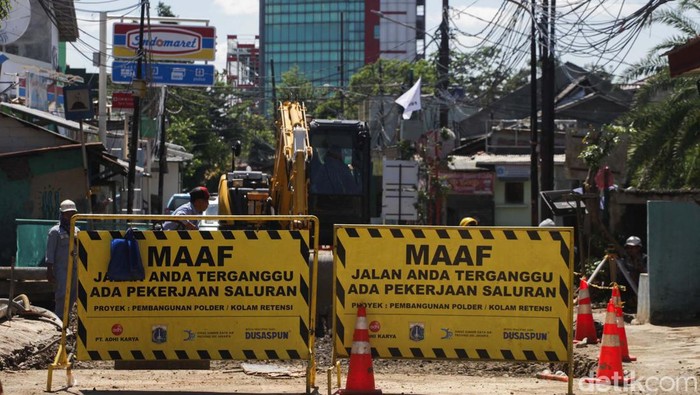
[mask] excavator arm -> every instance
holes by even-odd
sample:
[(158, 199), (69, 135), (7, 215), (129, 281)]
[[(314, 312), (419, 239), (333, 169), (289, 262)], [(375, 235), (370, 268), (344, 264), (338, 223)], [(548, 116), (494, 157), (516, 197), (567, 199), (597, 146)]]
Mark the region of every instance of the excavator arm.
[(270, 203), (273, 214), (284, 215), (308, 215), (308, 187), (307, 166), (313, 154), (312, 148), (309, 142), (308, 126), (306, 119), (306, 110), (303, 103), (286, 101), (279, 106), (278, 133), (275, 161), (273, 172), (270, 182)]
[[(282, 102), (279, 108), (279, 115), (276, 124), (277, 133), (274, 166), (272, 176), (268, 178), (267, 174), (257, 171), (235, 171), (222, 175), (219, 185), (219, 215), (243, 215), (247, 214), (308, 215), (308, 184), (307, 165), (311, 159), (313, 151), (310, 145), (305, 105), (298, 102)], [(223, 220), (223, 227), (238, 227)], [(305, 224), (292, 224), (294, 228), (303, 228)], [(280, 227), (289, 227), (289, 223), (281, 223)]]

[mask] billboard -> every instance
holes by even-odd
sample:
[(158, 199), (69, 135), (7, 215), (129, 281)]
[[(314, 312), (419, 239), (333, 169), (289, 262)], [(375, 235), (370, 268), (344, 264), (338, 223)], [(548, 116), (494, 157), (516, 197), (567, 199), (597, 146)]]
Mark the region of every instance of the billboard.
[(143, 39), (141, 37), (139, 24), (123, 23), (115, 23), (113, 30), (113, 54), (115, 58), (132, 58), (137, 56), (139, 45), (143, 40), (143, 47), (146, 54), (149, 58), (157, 60), (214, 61), (215, 57), (216, 36), (214, 27), (208, 26), (160, 25), (144, 26)]
[[(149, 84), (160, 85), (195, 86), (209, 86), (214, 84), (215, 76), (215, 70), (214, 65), (198, 64), (158, 63), (150, 63), (142, 65), (142, 76), (149, 81)], [(114, 61), (112, 67), (112, 82), (120, 84), (131, 84), (136, 77), (136, 70), (137, 66), (135, 62), (130, 62)]]
[(80, 231), (78, 238), (78, 355), (79, 360), (286, 359), (305, 359), (309, 357), (310, 305), (309, 231), (152, 231), (134, 232), (145, 268), (146, 279), (142, 281), (110, 281), (106, 275), (110, 257), (110, 246), (113, 239), (124, 237), (121, 231)]
[(335, 284), (335, 354), (347, 358), (351, 349), (358, 305), (365, 305), (373, 355), (381, 358), (456, 359), (534, 361), (567, 361), (571, 341), (572, 314), (573, 232), (570, 228), (436, 227), (336, 225)]

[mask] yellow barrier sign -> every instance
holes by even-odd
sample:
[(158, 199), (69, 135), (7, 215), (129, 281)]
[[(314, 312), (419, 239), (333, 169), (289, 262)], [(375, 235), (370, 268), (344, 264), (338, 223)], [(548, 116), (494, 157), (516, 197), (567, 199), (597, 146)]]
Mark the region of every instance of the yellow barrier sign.
[(572, 321), (573, 236), (570, 228), (523, 228), (372, 226), (337, 225), (335, 229), (336, 235), (334, 266), (335, 355), (349, 357), (358, 305), (366, 305), (370, 339), (374, 355), (383, 358), (453, 359), (477, 359), (531, 361), (568, 361)]
[(110, 257), (110, 244), (113, 238), (123, 237), (123, 231), (84, 231), (79, 233), (78, 258), (78, 360), (142, 360), (223, 359), (308, 359), (310, 310), (309, 231), (272, 230), (242, 231), (153, 231), (135, 232), (146, 274), (145, 281), (112, 282), (105, 278)]

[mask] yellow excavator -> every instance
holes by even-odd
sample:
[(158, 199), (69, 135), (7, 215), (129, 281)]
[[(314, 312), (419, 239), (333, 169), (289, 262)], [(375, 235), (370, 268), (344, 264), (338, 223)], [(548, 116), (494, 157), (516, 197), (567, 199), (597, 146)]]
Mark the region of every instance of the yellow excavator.
[[(320, 228), (319, 241), (321, 245), (331, 245), (333, 241), (333, 225), (341, 223), (352, 224), (370, 223), (370, 206), (371, 166), (369, 146), (369, 129), (365, 122), (354, 120), (332, 120), (316, 119), (307, 122), (305, 104), (286, 100), (279, 105), (276, 125), (276, 147), (272, 174), (249, 170), (234, 170), (221, 176), (219, 184), (219, 215), (314, 215), (319, 218)], [(237, 223), (220, 222), (220, 229), (246, 229), (259, 228), (262, 224), (244, 221)], [(273, 224), (279, 228), (305, 229), (308, 224), (296, 222)]]
[[(221, 176), (219, 186), (219, 214), (224, 215), (315, 215), (319, 220), (320, 230), (318, 236), (320, 246), (330, 246), (333, 242), (334, 224), (366, 224), (370, 222), (371, 172), (369, 129), (365, 122), (354, 120), (330, 120), (316, 119), (308, 123), (304, 104), (297, 102), (282, 102), (279, 107), (279, 116), (276, 122), (277, 136), (274, 164), (271, 176), (260, 171), (234, 170)], [(332, 309), (332, 255), (330, 251), (317, 251), (319, 260), (319, 273), (317, 311), (317, 333), (323, 333), (321, 328), (330, 326)], [(282, 229), (306, 229), (308, 224), (299, 221), (282, 223), (272, 222), (238, 221), (234, 223), (219, 221), (220, 230), (241, 229), (257, 229), (264, 226)]]
[[(303, 103), (293, 102), (282, 102), (279, 108), (280, 115), (276, 123), (278, 133), (273, 172), (271, 177), (259, 171), (233, 171), (221, 176), (219, 184), (219, 215), (263, 215), (267, 214), (280, 215), (308, 215), (308, 188), (307, 165), (311, 160), (313, 152), (309, 139), (305, 107)], [(225, 222), (220, 227), (237, 228)], [(297, 228), (304, 225), (296, 224)]]

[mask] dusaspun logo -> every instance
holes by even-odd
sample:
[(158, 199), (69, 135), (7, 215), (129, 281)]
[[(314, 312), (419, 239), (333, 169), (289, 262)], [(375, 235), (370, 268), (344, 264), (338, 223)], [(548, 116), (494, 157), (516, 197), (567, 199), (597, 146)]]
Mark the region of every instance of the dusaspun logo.
[(424, 323), (410, 323), (409, 326), (409, 339), (415, 341), (420, 341), (424, 340), (425, 332)]
[(284, 339), (289, 339), (290, 331), (261, 331), (245, 331), (245, 339), (269, 340)]
[(152, 342), (159, 344), (165, 343), (167, 340), (167, 326), (165, 325), (156, 325), (152, 326)]

